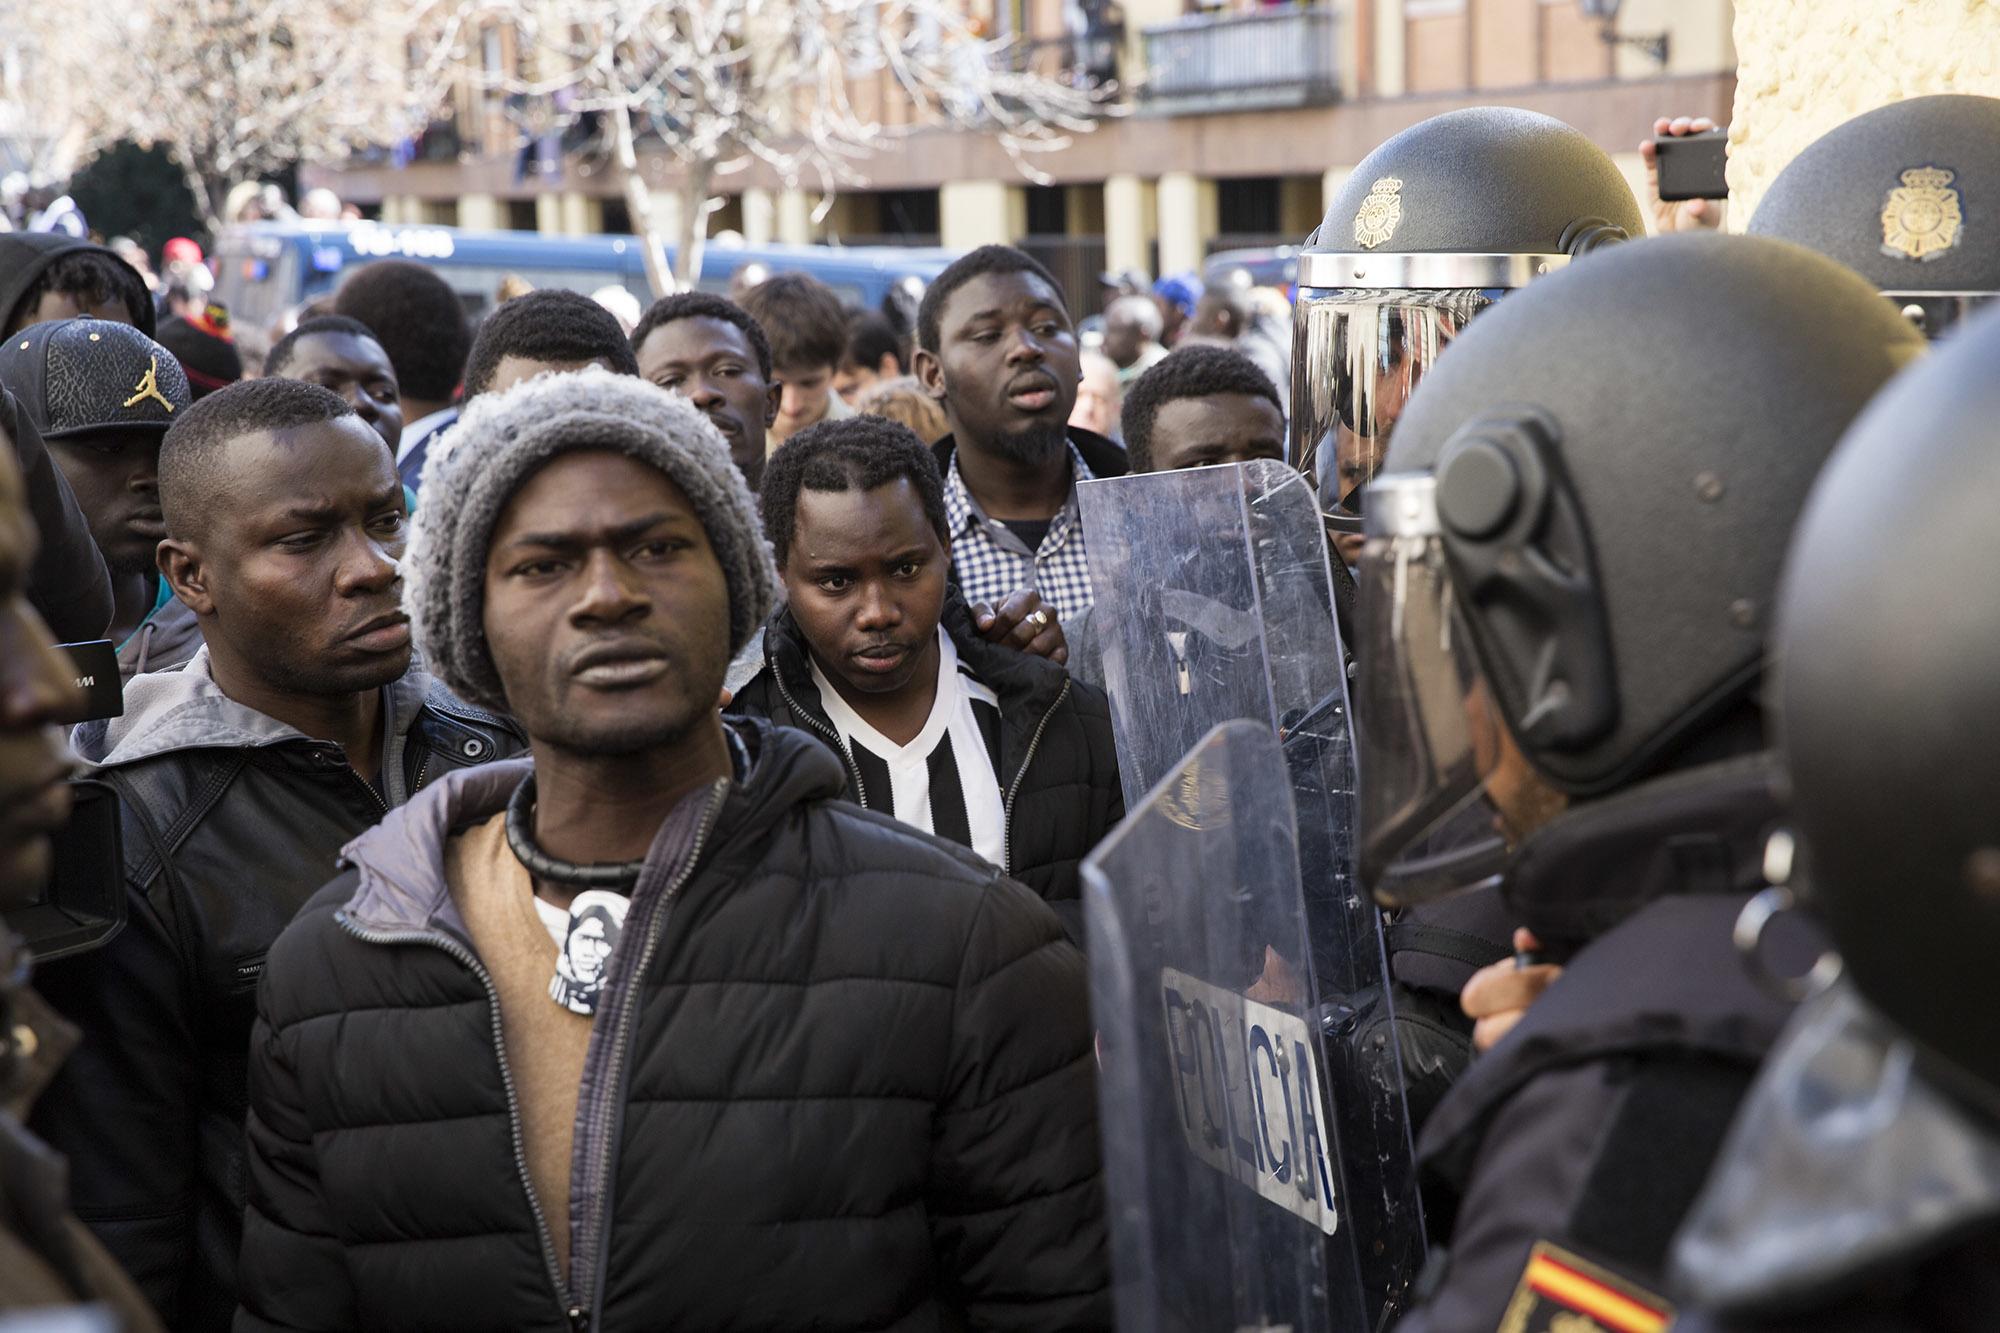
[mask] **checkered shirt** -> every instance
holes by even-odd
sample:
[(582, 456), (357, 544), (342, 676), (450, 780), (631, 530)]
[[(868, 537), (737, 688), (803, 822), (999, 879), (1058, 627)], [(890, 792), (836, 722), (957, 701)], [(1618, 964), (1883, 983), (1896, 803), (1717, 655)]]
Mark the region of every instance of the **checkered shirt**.
[(1019, 536), (986, 514), (961, 480), (957, 449), (953, 449), (944, 487), (945, 510), (952, 539), (953, 571), (965, 600), (996, 606), (1017, 589), (1034, 589), (1059, 620), (1066, 621), (1090, 606), (1093, 598), (1086, 547), (1074, 485), (1095, 476), (1072, 441), (1068, 446), (1073, 472), (1072, 486), (1063, 508), (1055, 515), (1039, 548), (1031, 553)]

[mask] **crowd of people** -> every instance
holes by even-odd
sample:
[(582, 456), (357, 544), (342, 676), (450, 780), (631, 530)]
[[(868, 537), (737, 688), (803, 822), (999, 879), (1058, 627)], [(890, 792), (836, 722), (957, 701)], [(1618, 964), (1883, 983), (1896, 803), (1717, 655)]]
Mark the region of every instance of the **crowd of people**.
[[(1987, 564), (1996, 325), (1974, 320), (1914, 372), (1942, 306), (1771, 221), (1759, 236), (1659, 236), (1602, 151), (1544, 117), (1480, 111), (1426, 121), (1364, 162), (1307, 249), (1397, 248), (1383, 188), (1507, 204), (1430, 211), (1410, 251), (1561, 257), (1520, 292), (1368, 296), (1300, 274), (1298, 312), (1247, 277), (1126, 283), (1088, 331), (1051, 272), (1018, 248), (976, 248), (931, 282), (908, 330), (793, 272), (729, 296), (683, 291), (636, 314), (561, 288), (522, 292), (472, 327), (452, 286), (411, 260), (362, 265), (243, 372), (224, 311), (87, 240), (19, 232), (0, 248), (0, 905), (15, 911), (88, 886), (123, 903), (109, 938), (37, 961), (0, 938), (0, 1308), (92, 1305), (121, 1329), (1087, 1329), (1113, 1326), (1124, 1201), (1106, 1191), (1100, 1113), (1083, 866), (1128, 809), (1114, 699), (1079, 488), (1100, 479), (1289, 460), (1319, 489), (1360, 746), (1359, 871), (1392, 914), (1386, 942), (1432, 1259), (1373, 1308), (1403, 1331), (1701, 1328), (1983, 1328), (1999, 1194), (1991, 1053), (1976, 1011), (2000, 856), (1987, 721), (1999, 606), (1978, 579), (1937, 609), (1895, 579)], [(1799, 885), (1851, 975), (1809, 1001), (1742, 968), (1734, 941), (1796, 838)], [(2000, 101), (1911, 102), (1841, 151), (2000, 162)], [(1507, 853), (1497, 888), (1398, 873), (1474, 807)], [(123, 707), (87, 716), (64, 643), (115, 651)], [(1655, 202), (1655, 230), (1708, 232), (1717, 209)], [(1838, 726), (1870, 689), (1891, 694), (1888, 728)], [(116, 811), (87, 841), (61, 832), (85, 799)], [(1892, 1163), (1838, 1183), (1817, 1156)], [(1829, 1129), (1812, 1096), (1878, 1122)], [(1994, 282), (1934, 268), (1952, 301)], [(1850, 793), (1886, 785), (1881, 819)]]

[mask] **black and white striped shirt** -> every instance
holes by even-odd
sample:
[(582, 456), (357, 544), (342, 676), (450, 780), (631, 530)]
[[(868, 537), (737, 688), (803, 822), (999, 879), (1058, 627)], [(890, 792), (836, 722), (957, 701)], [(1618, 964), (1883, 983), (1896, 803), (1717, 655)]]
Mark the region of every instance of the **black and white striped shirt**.
[(921, 731), (906, 745), (897, 745), (853, 711), (814, 661), (810, 666), (826, 715), (842, 738), (860, 771), (864, 804), (911, 825), (969, 847), (997, 866), (1004, 856), (1004, 808), (998, 778), (1000, 716), (996, 694), (961, 665), (950, 637), (940, 628), (939, 682), (932, 710)]

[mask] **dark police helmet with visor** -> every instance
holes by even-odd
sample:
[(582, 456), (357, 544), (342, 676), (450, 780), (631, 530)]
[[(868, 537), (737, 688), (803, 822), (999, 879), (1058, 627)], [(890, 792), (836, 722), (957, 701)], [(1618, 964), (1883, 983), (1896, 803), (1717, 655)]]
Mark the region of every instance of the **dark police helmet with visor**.
[[(1412, 398), (1367, 501), (1369, 535), (1362, 557), (1357, 727), (1361, 743), (1361, 870), (1380, 898), (1403, 901), (1436, 890), (1385, 884), (1382, 871), (1506, 784), (1534, 780), (1571, 800), (1602, 795), (1653, 773), (1762, 747), (1753, 697), (1785, 540), (1814, 475), (1842, 432), (1880, 386), (1925, 347), (1922, 338), (1860, 278), (1827, 259), (1779, 241), (1706, 235), (1665, 237), (1624, 247), (1532, 286), (1481, 318)], [(1508, 900), (1539, 933), (1565, 925)]]
[(1860, 272), (1929, 336), (1936, 338), (2000, 293), (2000, 230), (1991, 224), (2000, 206), (2000, 99), (1966, 95), (1939, 95), (1912, 99), (1870, 111), (1835, 128), (1803, 151), (1773, 182), (1747, 228), (1749, 234), (1770, 236), (1808, 246)]
[(1546, 116), (1510, 107), (1456, 110), (1421, 122), (1383, 143), (1356, 168), (1298, 258), (1290, 462), (1313, 482), (1333, 528), (1359, 534), (1354, 504), (1377, 468), (1404, 405), (1442, 351), (1473, 316), (1510, 291), (1563, 267), (1595, 247), (1644, 235), (1644, 222), (1630, 186), (1607, 155), (1579, 131)]

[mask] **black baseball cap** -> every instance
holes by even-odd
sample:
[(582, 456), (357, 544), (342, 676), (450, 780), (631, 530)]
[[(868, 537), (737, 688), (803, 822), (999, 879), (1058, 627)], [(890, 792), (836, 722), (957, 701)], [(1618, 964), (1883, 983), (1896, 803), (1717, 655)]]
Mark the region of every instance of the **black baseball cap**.
[(48, 441), (108, 429), (156, 429), (163, 433), (193, 402), (188, 381), (178, 359), (171, 351), (130, 325), (85, 317), (33, 325), (8, 338), (0, 348), (0, 382), (18, 396)]

